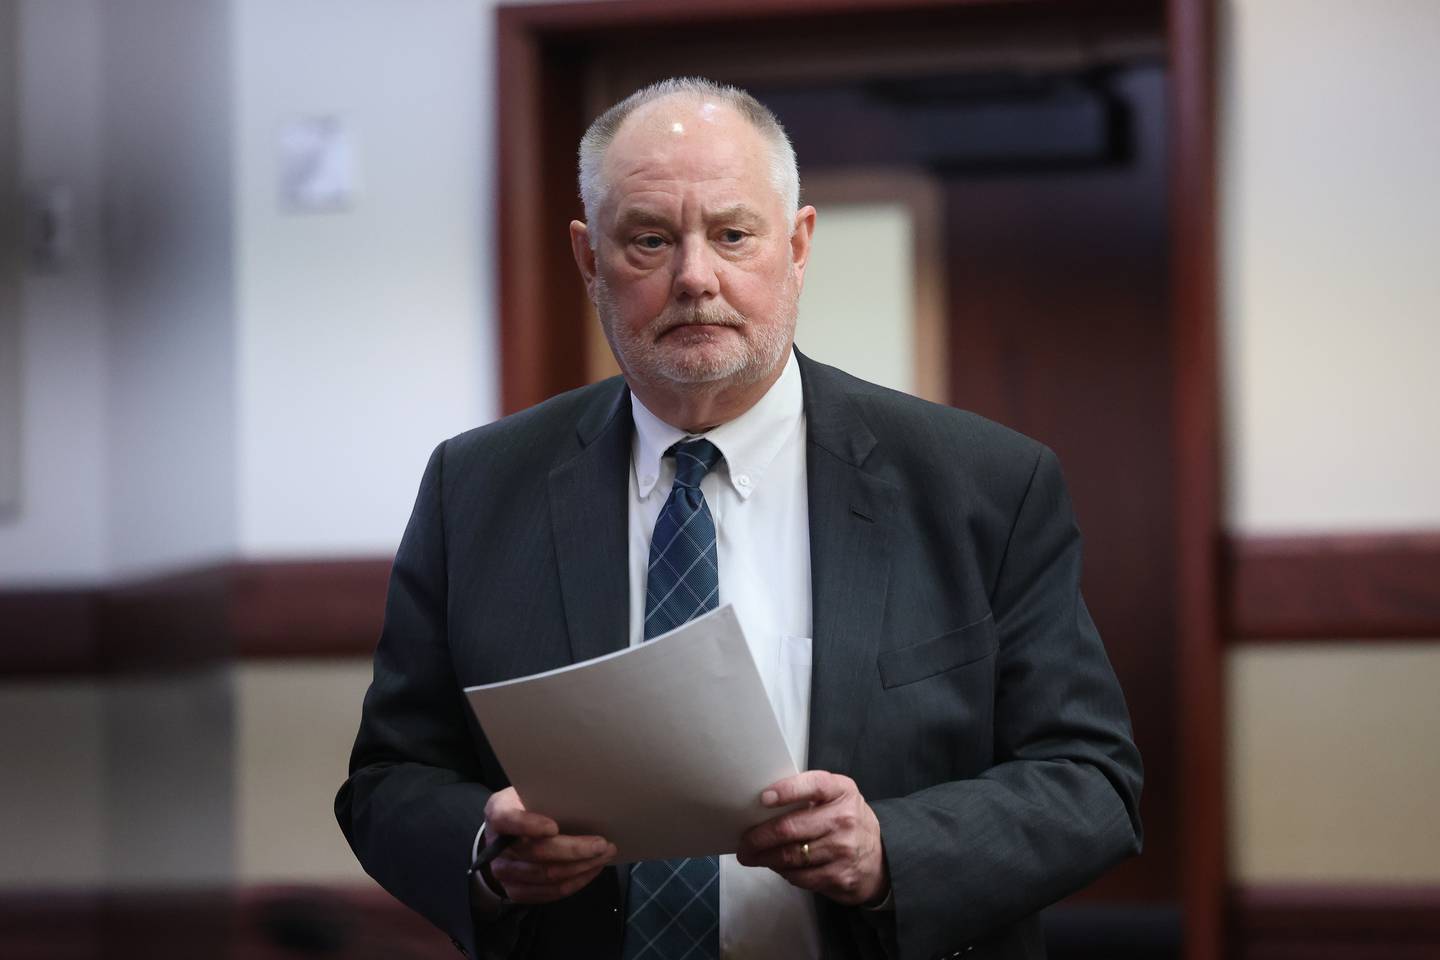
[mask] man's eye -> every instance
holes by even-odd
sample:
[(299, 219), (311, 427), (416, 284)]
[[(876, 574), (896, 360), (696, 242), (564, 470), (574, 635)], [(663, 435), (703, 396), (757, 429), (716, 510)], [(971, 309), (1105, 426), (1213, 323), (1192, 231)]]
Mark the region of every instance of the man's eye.
[(737, 244), (743, 241), (747, 236), (743, 231), (736, 229), (727, 229), (721, 232), (721, 241), (727, 244)]
[(662, 248), (665, 244), (664, 238), (653, 234), (649, 234), (638, 237), (633, 243), (645, 250), (657, 250)]

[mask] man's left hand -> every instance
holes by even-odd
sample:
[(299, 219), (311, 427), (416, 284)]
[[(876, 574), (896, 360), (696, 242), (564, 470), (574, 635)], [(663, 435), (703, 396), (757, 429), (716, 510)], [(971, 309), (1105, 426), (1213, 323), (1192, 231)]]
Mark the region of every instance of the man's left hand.
[(795, 886), (821, 894), (845, 905), (869, 905), (881, 902), (888, 892), (889, 882), (878, 820), (850, 777), (813, 769), (775, 783), (762, 792), (761, 801), (766, 807), (784, 807), (806, 802), (808, 807), (780, 815), (749, 830), (741, 839), (737, 860), (745, 866), (770, 867)]

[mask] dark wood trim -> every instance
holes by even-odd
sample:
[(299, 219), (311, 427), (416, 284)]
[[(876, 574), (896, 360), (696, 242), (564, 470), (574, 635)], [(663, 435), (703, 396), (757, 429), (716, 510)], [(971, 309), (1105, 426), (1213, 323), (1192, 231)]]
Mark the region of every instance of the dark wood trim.
[(1219, 388), (1217, 302), (1215, 4), (1210, 0), (1167, 0), (1170, 82), (1171, 254), (1173, 313), (1177, 581), (1176, 601), (1181, 817), (1182, 902), (1185, 931), (1184, 960), (1220, 960), (1224, 954), (1226, 861), (1224, 734), (1225, 704), (1217, 574), (1220, 523)]
[(1230, 897), (1232, 948), (1231, 955), (1239, 960), (1416, 960), (1440, 956), (1440, 886), (1401, 886), (1369, 887), (1327, 885), (1269, 885), (1238, 888)]
[(387, 557), (296, 561), (240, 561), (204, 567), (114, 587), (0, 591), (0, 624), (5, 624), (4, 643), (0, 643), (0, 676), (37, 678), (176, 668), (234, 657), (267, 659), (363, 656), (372, 652), (381, 628), (390, 561)]
[(391, 561), (384, 558), (362, 558), (342, 560), (247, 563), (231, 567), (227, 595), (227, 616), (234, 655), (248, 658), (354, 656), (372, 653), (382, 625)]
[[(306, 946), (312, 954), (349, 955), (346, 947), (364, 942), (367, 955), (449, 958), (456, 954), (443, 935), (378, 887), (367, 885), (296, 885), (215, 889), (164, 889), (129, 892), (94, 890), (66, 891), (12, 890), (0, 892), (0, 955), (9, 958), (48, 958), (242, 956), (255, 960), (279, 960)], [(1231, 890), (1228, 901), (1231, 960), (1428, 960), (1440, 954), (1440, 886), (1365, 887), (1324, 884), (1303, 886), (1263, 885)], [(1069, 926), (1087, 937), (1076, 941), (1095, 947), (1094, 931), (1086, 931), (1083, 916)]]
[[(380, 628), (391, 561), (382, 557), (291, 561), (236, 561), (110, 588), (53, 588), (0, 591), (0, 622), (6, 627), (0, 647), (0, 676), (59, 677), (147, 667), (170, 667), (227, 656), (258, 658), (363, 656), (371, 652)], [(1185, 578), (1190, 594), (1216, 589), (1224, 604), (1223, 628), (1214, 635), (1237, 642), (1440, 640), (1440, 532), (1362, 534), (1337, 534), (1279, 537), (1229, 537), (1218, 561), (1223, 575), (1202, 586), (1200, 575), (1211, 568), (1194, 560)], [(1188, 672), (1193, 711), (1208, 703), (1215, 712), (1198, 717), (1202, 729), (1187, 731), (1187, 750), (1220, 732), (1205, 718), (1221, 716), (1218, 687), (1200, 691)], [(1193, 499), (1179, 521), (1205, 544)], [(1218, 685), (1219, 647), (1197, 657)], [(1195, 403), (1176, 400), (1183, 419), (1196, 420)], [(1184, 492), (1193, 489), (1196, 479), (1182, 471), (1177, 480)], [(1182, 594), (1180, 603), (1196, 607), (1196, 597)], [(1182, 621), (1197, 633), (1201, 626), (1191, 617)], [(1190, 792), (1204, 782), (1196, 770)], [(1194, 660), (1181, 668), (1197, 670)]]
[(1286, 537), (1234, 536), (1226, 543), (1225, 570), (1227, 605), (1226, 632), (1233, 642), (1440, 639), (1440, 532), (1407, 532), (1403, 533), (1292, 536)]
[(376, 886), (294, 885), (227, 888), (164, 888), (129, 891), (92, 889), (51, 891), (11, 890), (0, 892), (0, 956), (22, 960), (88, 960), (141, 957), (151, 960), (189, 960), (194, 957), (243, 957), (247, 960), (274, 960), (307, 955), (398, 957), (443, 960), (456, 956), (454, 947), (442, 933)]
[(214, 662), (227, 656), (232, 647), (225, 612), (231, 565), (206, 566), (109, 588), (100, 593), (97, 600), (101, 612), (95, 646), (98, 655), (97, 672), (176, 669)]
[(84, 587), (0, 591), (0, 623), (3, 627), (3, 638), (0, 642), (0, 676), (60, 676), (95, 672), (99, 661), (99, 592)]
[(894, 14), (961, 7), (1011, 7), (1050, 2), (1054, 0), (689, 0), (685, 3), (675, 3), (671, 0), (613, 0), (603, 4), (581, 1), (560, 3), (501, 5), (498, 12), (533, 37), (579, 34), (618, 28), (633, 29), (639, 27), (648, 29), (703, 23), (727, 24), (745, 20), (798, 19), (875, 13)]

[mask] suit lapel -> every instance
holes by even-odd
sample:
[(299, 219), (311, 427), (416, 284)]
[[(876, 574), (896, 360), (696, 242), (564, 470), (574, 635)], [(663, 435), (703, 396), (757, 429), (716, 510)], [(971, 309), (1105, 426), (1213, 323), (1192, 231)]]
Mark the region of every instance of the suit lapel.
[(834, 771), (848, 770), (859, 731), (869, 687), (875, 683), (875, 665), (889, 583), (891, 519), (896, 491), (891, 484), (866, 472), (862, 466), (877, 443), (836, 372), (800, 357), (807, 419), (807, 461), (814, 638), (810, 714), (809, 767)]
[(562, 596), (573, 661), (587, 660), (622, 648), (628, 643), (629, 605), (628, 518), (628, 473), (630, 469), (632, 425), (622, 381), (616, 377), (613, 390), (607, 391), (590, 407), (577, 426), (580, 453), (552, 470), (548, 478), (553, 537)]

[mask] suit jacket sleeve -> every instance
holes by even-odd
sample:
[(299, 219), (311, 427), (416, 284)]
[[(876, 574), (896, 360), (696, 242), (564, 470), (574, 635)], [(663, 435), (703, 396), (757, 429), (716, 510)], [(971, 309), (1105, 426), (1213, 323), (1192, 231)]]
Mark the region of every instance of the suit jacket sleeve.
[(519, 933), (519, 911), (511, 909), (496, 916), (472, 917), (467, 873), (472, 845), (491, 791), (480, 783), (475, 748), (468, 735), (468, 707), (452, 666), (447, 633), (447, 564), (442, 498), (445, 444), (432, 453), (391, 573), (384, 624), (375, 656), (373, 681), (365, 697), (360, 728), (350, 760), (349, 777), (336, 798), (336, 815), (342, 830), (365, 870), (388, 891), (448, 933), (469, 956), (506, 955)]
[(1040, 453), (1012, 524), (990, 598), (997, 638), (995, 702), (993, 708), (994, 765), (975, 779), (940, 784), (903, 797), (873, 803), (881, 825), (894, 894), (895, 942), (901, 959), (943, 956), (984, 938), (988, 932), (1027, 916), (1086, 884), (1112, 863), (1139, 851), (1141, 832), (1138, 811), (1141, 769), (1121, 691), (1080, 593), (1081, 543), (1055, 457), (1046, 449)]

